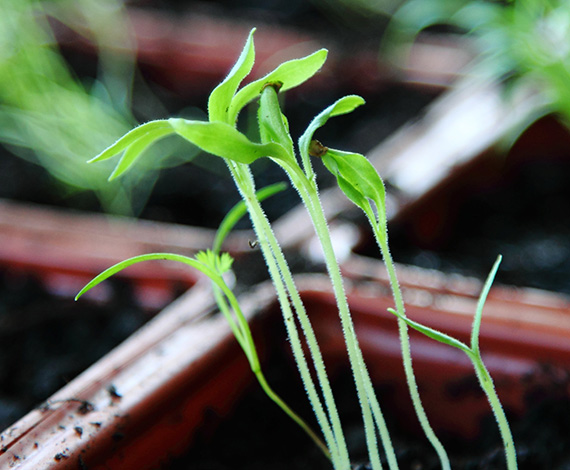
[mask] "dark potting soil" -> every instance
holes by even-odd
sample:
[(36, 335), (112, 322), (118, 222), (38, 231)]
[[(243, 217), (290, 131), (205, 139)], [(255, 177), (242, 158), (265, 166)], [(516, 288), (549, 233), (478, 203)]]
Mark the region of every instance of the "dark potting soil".
[(2, 347), (0, 354), (0, 430), (5, 429), (33, 408), (42, 404), (51, 395), (130, 335), (150, 318), (151, 313), (136, 307), (128, 285), (119, 280), (110, 280), (109, 285), (112, 292), (109, 299), (102, 304), (85, 299), (75, 302), (71, 299), (55, 296), (48, 292), (39, 280), (25, 274), (3, 269), (0, 273), (0, 343)]
[[(266, 396), (257, 385), (253, 384), (250, 391), (238, 404), (230, 416), (221, 417), (212, 412), (189, 453), (172, 461), (164, 470), (331, 470), (330, 463), (303, 432), (276, 406)], [(570, 419), (570, 374), (544, 379), (550, 372), (546, 370), (537, 375), (526, 396), (529, 410), (524, 416), (511, 420), (520, 470), (567, 470), (570, 466), (570, 448), (568, 437), (568, 423)], [(440, 436), (449, 453), (453, 470), (505, 470), (504, 454), (495, 421), (490, 414), (482, 423), (480, 436), (476, 442), (466, 442), (446, 436)], [(367, 470), (367, 453), (359, 406), (355, 396), (352, 378), (348, 373), (342, 373), (332, 381), (354, 469)], [(403, 430), (393, 409), (385, 408), (386, 417), (401, 470), (435, 470), (441, 467), (433, 450), (424, 438)], [(270, 385), (302, 416), (313, 417), (297, 373), (288, 356), (275, 354), (264, 368)], [(387, 464), (383, 459), (383, 466), (387, 469)]]

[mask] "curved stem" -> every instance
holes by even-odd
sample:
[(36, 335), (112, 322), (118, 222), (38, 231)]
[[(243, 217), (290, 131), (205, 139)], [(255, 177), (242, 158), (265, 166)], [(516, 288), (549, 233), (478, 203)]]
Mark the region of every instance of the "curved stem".
[(378, 426), (379, 431), (385, 450), (390, 468), (394, 470), (398, 468), (396, 457), (387, 428), (359, 347), (344, 289), (341, 273), (332, 244), (325, 215), (320, 201), (315, 183), (307, 180), (292, 180), (309, 212), (322, 247), (329, 276), (331, 280), (338, 308), (346, 344), (362, 411), (367, 442), (372, 469), (382, 469), (380, 460), (374, 423)]
[(213, 282), (214, 295), (218, 306), (226, 319), (233, 324), (233, 319), (226, 298), (228, 299), (237, 317), (239, 331), (234, 333), (247, 358), (251, 368), (260, 385), (268, 397), (275, 403), (296, 423), (300, 426), (329, 460), (332, 459), (330, 451), (322, 440), (316, 434), (306, 422), (286, 404), (282, 398), (270, 387), (261, 369), (261, 365), (257, 351), (249, 325), (244, 315), (234, 294), (227, 286), (223, 289)]
[[(451, 470), (449, 458), (445, 449), (433, 430), (430, 424), (422, 404), (413, 368), (413, 364), (411, 354), (408, 327), (404, 320), (398, 317), (398, 325), (402, 355), (404, 368), (410, 394), (415, 411), (421, 426), (427, 438), (435, 450), (440, 460), (443, 470)], [(372, 222), (368, 213), (369, 218), (387, 270), (394, 301), (397, 310), (400, 315), (405, 318), (405, 309), (402, 295), (396, 273), (395, 266), (389, 248), (387, 238), (387, 234), (381, 232), (380, 227)]]
[[(336, 468), (341, 469), (348, 469), (351, 465), (335, 403), (315, 336), (285, 259), (268, 221), (256, 197), (251, 175), (247, 166), (229, 162), (230, 171), (246, 204), (271, 277), (275, 286), (293, 351), (294, 356), (310, 401), (330, 451)], [(293, 304), (313, 358), (315, 368), (329, 415), (325, 414), (320, 398), (317, 392), (303, 352), (289, 300), (288, 293)]]
[(476, 352), (469, 356), (473, 363), (477, 377), (487, 397), (498, 425), (502, 440), (504, 445), (505, 455), (508, 470), (517, 470), (516, 451), (512, 434), (503, 408), (499, 399), (492, 379), (480, 356)]

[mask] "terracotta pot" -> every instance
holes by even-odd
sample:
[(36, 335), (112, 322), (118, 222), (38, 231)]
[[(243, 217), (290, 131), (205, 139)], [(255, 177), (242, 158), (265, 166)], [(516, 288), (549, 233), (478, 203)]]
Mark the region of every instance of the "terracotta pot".
[[(0, 200), (0, 265), (15, 271), (23, 271), (41, 278), (51, 291), (63, 296), (75, 296), (79, 289), (104, 269), (129, 257), (154, 252), (170, 252), (188, 255), (211, 247), (215, 231), (208, 229), (65, 210), (44, 206)], [(151, 308), (163, 307), (173, 300), (178, 293), (194, 285), (198, 278), (195, 272), (174, 263), (149, 262), (135, 265), (117, 275), (129, 279), (134, 284), (138, 302), (143, 306)], [(249, 231), (238, 231), (230, 236), (224, 248), (237, 257), (250, 251), (247, 240), (253, 238)], [(86, 295), (105, 298), (105, 288), (99, 288)]]

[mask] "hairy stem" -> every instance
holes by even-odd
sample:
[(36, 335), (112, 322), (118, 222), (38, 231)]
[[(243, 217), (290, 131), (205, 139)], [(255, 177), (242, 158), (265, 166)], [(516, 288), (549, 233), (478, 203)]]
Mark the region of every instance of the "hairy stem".
[(309, 212), (322, 247), (329, 276), (331, 280), (336, 299), (348, 353), (354, 377), (363, 416), (370, 461), (373, 469), (382, 469), (379, 455), (375, 427), (376, 422), (385, 450), (390, 468), (394, 470), (398, 468), (397, 462), (389, 434), (367, 370), (363, 359), (354, 328), (337, 259), (332, 244), (325, 215), (317, 192), (316, 183), (291, 180), (298, 189), (303, 201)]
[(517, 470), (516, 451), (512, 434), (505, 413), (498, 396), (493, 381), (478, 352), (475, 351), (469, 356), (474, 366), (475, 371), (480, 384), (486, 395), (498, 425), (500, 433), (504, 446), (505, 456), (508, 470)]
[[(248, 166), (229, 162), (230, 171), (246, 204), (271, 277), (275, 286), (293, 351), (294, 356), (310, 401), (330, 451), (335, 467), (341, 470), (350, 468), (350, 462), (340, 421), (318, 344), (287, 263), (269, 223), (255, 195), (254, 186)], [(289, 299), (293, 305), (307, 342), (312, 358), (328, 413), (325, 414), (321, 400), (318, 394), (303, 352), (301, 341), (299, 337)]]
[[(427, 438), (430, 442), (435, 450), (441, 462), (442, 469), (447, 470), (451, 469), (448, 455), (443, 446), (435, 434), (430, 424), (422, 404), (413, 369), (409, 338), (408, 327), (404, 320), (398, 317), (398, 324), (401, 348), (404, 368), (410, 394), (415, 411), (422, 428)], [(386, 233), (381, 231), (379, 224), (373, 222), (374, 218), (367, 214), (369, 218), (387, 270), (394, 301), (396, 308), (400, 315), (405, 318), (405, 309), (402, 295), (396, 273), (395, 266), (389, 248)]]

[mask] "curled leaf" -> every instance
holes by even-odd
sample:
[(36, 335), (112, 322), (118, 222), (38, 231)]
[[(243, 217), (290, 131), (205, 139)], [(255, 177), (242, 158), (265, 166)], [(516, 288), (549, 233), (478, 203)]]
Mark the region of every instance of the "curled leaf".
[(349, 95), (340, 99), (325, 109), (314, 118), (299, 139), (299, 149), (306, 171), (309, 166), (309, 159), (310, 147), (314, 133), (328, 121), (332, 117), (349, 113), (366, 102), (362, 97), (355, 95)]
[(383, 181), (373, 165), (361, 154), (350, 153), (332, 149), (329, 149), (322, 158), (322, 160), (328, 170), (336, 176), (339, 186), (348, 198), (363, 210), (368, 213), (370, 209), (369, 205), (366, 201), (371, 200), (376, 205), (378, 223), (385, 229), (386, 225), (385, 192)]

